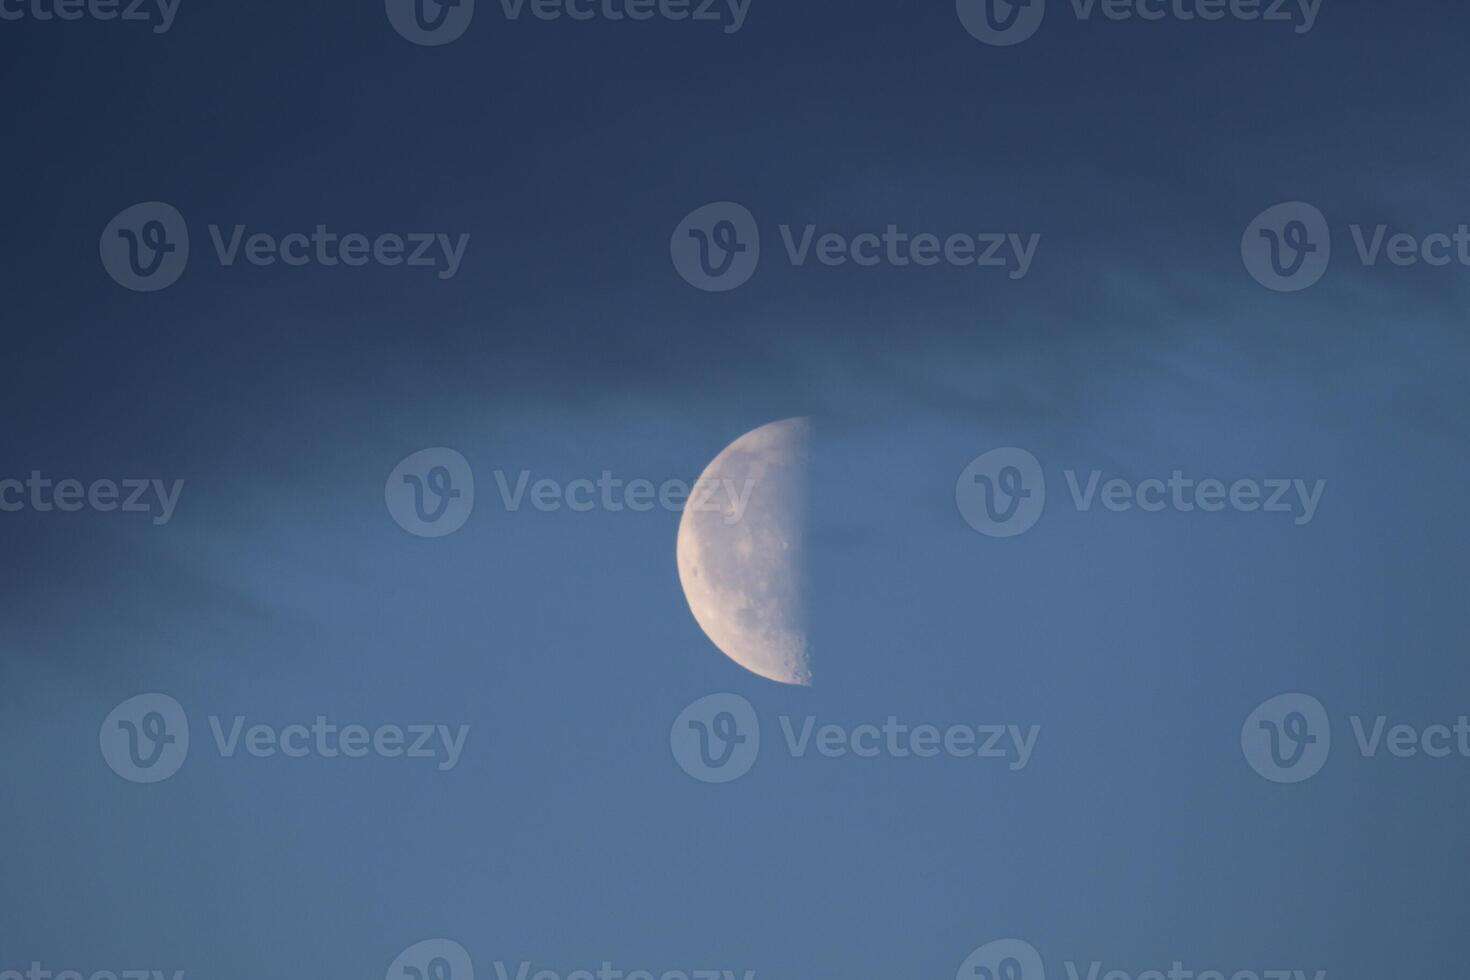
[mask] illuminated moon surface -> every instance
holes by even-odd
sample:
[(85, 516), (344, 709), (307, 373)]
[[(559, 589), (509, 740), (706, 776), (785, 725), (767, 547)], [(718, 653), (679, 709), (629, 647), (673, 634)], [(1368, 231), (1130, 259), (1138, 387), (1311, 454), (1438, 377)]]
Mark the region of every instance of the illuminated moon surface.
[(677, 564), (684, 595), (699, 626), (724, 654), (753, 673), (779, 682), (804, 686), (812, 684), (811, 653), (808, 641), (805, 551), (811, 424), (808, 418), (793, 418), (764, 425), (729, 444), (704, 470), (683, 512), (677, 538)]

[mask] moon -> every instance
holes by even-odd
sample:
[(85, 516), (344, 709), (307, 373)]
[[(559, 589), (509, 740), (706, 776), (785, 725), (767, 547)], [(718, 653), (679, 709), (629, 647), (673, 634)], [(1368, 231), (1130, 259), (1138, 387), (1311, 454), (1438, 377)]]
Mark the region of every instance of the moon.
[(811, 649), (808, 641), (806, 563), (807, 493), (810, 462), (811, 420), (802, 416), (770, 423), (739, 437), (716, 456), (700, 476), (681, 517), (677, 539), (677, 565), (684, 594), (695, 620), (714, 645), (732, 660), (757, 675), (786, 684), (811, 686)]

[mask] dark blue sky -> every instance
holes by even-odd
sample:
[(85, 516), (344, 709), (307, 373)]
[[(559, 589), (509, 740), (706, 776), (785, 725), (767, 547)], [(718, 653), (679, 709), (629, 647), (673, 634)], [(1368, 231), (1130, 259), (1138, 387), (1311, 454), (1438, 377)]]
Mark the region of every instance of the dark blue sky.
[[(1361, 757), (1349, 718), (1429, 725), (1470, 713), (1465, 496), (1468, 267), (1360, 263), (1350, 227), (1429, 235), (1470, 223), (1462, 113), (1464, 6), (1325, 1), (1310, 32), (1272, 23), (1084, 20), (1055, 0), (1035, 37), (1009, 48), (977, 42), (949, 4), (753, 0), (744, 25), (513, 20), (484, 0), (461, 39), (423, 48), (397, 35), (380, 5), (182, 4), (166, 34), (129, 22), (2, 20), (5, 355), (0, 361), (0, 478), (185, 480), (169, 523), (130, 513), (0, 512), (1, 812), (0, 969), (184, 969), (190, 977), (377, 976), (411, 943), (443, 936), (464, 944), (483, 979), (494, 967), (757, 970), (757, 980), (948, 979), (974, 947), (1013, 936), (1037, 945), (1053, 980), (1097, 960), (1107, 969), (1327, 970), (1333, 980), (1462, 972), (1467, 759)], [(709, 646), (679, 592), (672, 513), (505, 511), (492, 474), (689, 481), (740, 433), (798, 414), (817, 420), (810, 548), (817, 686), (789, 689), (746, 673)], [(449, 773), (405, 760), (220, 758), (208, 716), (472, 726), (462, 761)], [(792, 759), (781, 746), (780, 716), (824, 722), (1041, 725), (1035, 756), (1020, 773), (973, 759)], [(1302, 527), (1275, 514), (1077, 511), (1062, 474), (1326, 480), (1320, 508)], [(1027, 275), (954, 267), (793, 266), (779, 227), (1040, 235)], [(456, 275), (409, 267), (220, 266), (208, 225), (253, 231), (469, 234)], [(1321, 699), (1333, 721), (1332, 757), (1320, 775), (1293, 787), (1262, 780), (1241, 756), (1241, 723), (1266, 698), (1297, 690)], [(98, 751), (98, 725), (126, 697), (159, 690), (186, 706), (194, 746), (177, 776), (152, 787), (118, 779)], [(693, 781), (670, 758), (669, 725), (692, 700), (736, 692), (756, 706), (765, 745), (752, 773), (724, 787)], [(478, 501), (466, 527), (434, 541), (405, 534), (384, 509), (383, 480), (410, 452), (453, 446), (475, 467)], [(956, 478), (977, 455), (1024, 446), (1047, 470), (1047, 513), (1035, 529), (1010, 540), (976, 534), (955, 509)], [(1320, 208), (1332, 231), (1332, 263), (1318, 285), (1288, 294), (1263, 288), (1242, 264), (1242, 234), (1262, 210), (1292, 200)], [(670, 234), (694, 208), (726, 200), (750, 209), (763, 250), (751, 281), (725, 294), (692, 289), (670, 261)], [(151, 294), (123, 289), (102, 268), (98, 236), (120, 210), (165, 201), (188, 221), (191, 257), (178, 283)]]

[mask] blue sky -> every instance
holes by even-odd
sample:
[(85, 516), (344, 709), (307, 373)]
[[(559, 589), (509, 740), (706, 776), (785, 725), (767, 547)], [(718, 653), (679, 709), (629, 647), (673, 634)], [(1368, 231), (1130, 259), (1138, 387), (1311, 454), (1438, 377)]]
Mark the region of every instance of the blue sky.
[[(0, 730), (5, 736), (0, 969), (181, 969), (194, 976), (379, 976), (405, 947), (439, 936), (464, 944), (482, 978), (495, 967), (755, 970), (759, 980), (872, 976), (948, 979), (973, 948), (1002, 937), (1033, 942), (1055, 979), (1066, 967), (1327, 970), (1329, 978), (1451, 974), (1462, 968), (1464, 759), (1361, 757), (1349, 717), (1427, 725), (1467, 714), (1465, 268), (1362, 266), (1348, 226), (1450, 233), (1470, 216), (1460, 171), (1463, 8), (1443, 2), (1396, 8), (1329, 0), (1306, 35), (1268, 24), (1081, 21), (1055, 0), (1034, 39), (1002, 49), (972, 39), (949, 4), (754, 4), (736, 34), (687, 23), (510, 22), (483, 0), (465, 37), (439, 48), (409, 45), (373, 4), (361, 11), (189, 6), (161, 36), (121, 23), (0, 22), (7, 127), (2, 477), (186, 480), (171, 522), (125, 513), (0, 513)], [(789, 689), (746, 673), (712, 648), (684, 606), (673, 555), (677, 513), (506, 511), (492, 474), (689, 481), (740, 433), (797, 414), (816, 421), (810, 564), (818, 684)], [(881, 228), (1040, 234), (1035, 263), (1021, 280), (972, 269), (792, 266), (777, 229), (811, 223), (848, 235)], [(210, 257), (209, 223), (260, 230), (469, 233), (462, 266), (449, 280), (413, 268), (223, 268)], [(266, 723), (469, 724), (465, 754), (449, 773), (410, 759), (222, 758), (210, 741), (209, 715)], [(1274, 514), (1078, 511), (1066, 493), (1065, 471), (1137, 480), (1167, 475), (1326, 481), (1320, 507), (1303, 527)], [(1040, 725), (1035, 755), (1021, 772), (976, 759), (792, 757), (781, 740), (781, 717), (835, 724)], [(1333, 755), (1320, 775), (1292, 787), (1262, 780), (1241, 756), (1240, 725), (1261, 701), (1290, 690), (1317, 696), (1333, 719)], [(1241, 264), (1241, 232), (1267, 206), (1298, 199), (1320, 207), (1333, 229), (1333, 262), (1320, 284), (1290, 295), (1262, 289)], [(118, 779), (98, 751), (98, 725), (126, 697), (165, 691), (189, 711), (192, 752), (177, 776), (151, 787)], [(690, 701), (718, 691), (742, 695), (762, 720), (762, 755), (749, 774), (723, 787), (694, 781), (670, 757), (669, 726)], [(670, 263), (669, 235), (689, 211), (713, 201), (739, 201), (760, 223), (764, 256), (749, 284), (720, 295), (690, 288)], [(125, 206), (170, 202), (188, 219), (194, 253), (180, 282), (154, 294), (122, 290), (98, 263), (98, 233)], [(982, 452), (1012, 445), (1033, 452), (1047, 473), (1048, 508), (1034, 530), (1005, 541), (974, 532), (955, 509), (956, 478)], [(463, 530), (434, 541), (403, 533), (384, 508), (383, 480), (410, 452), (452, 446), (476, 470), (477, 506)]]

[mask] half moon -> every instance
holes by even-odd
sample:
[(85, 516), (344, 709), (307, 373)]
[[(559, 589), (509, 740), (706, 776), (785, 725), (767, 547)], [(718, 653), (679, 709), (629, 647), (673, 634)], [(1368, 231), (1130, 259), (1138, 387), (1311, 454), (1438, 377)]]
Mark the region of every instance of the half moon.
[(808, 686), (813, 682), (807, 627), (806, 538), (811, 426), (809, 418), (794, 418), (770, 423), (741, 436), (715, 457), (698, 480), (681, 517), (677, 540), (677, 564), (682, 587), (693, 616), (710, 640), (728, 657), (755, 674), (783, 683)]

